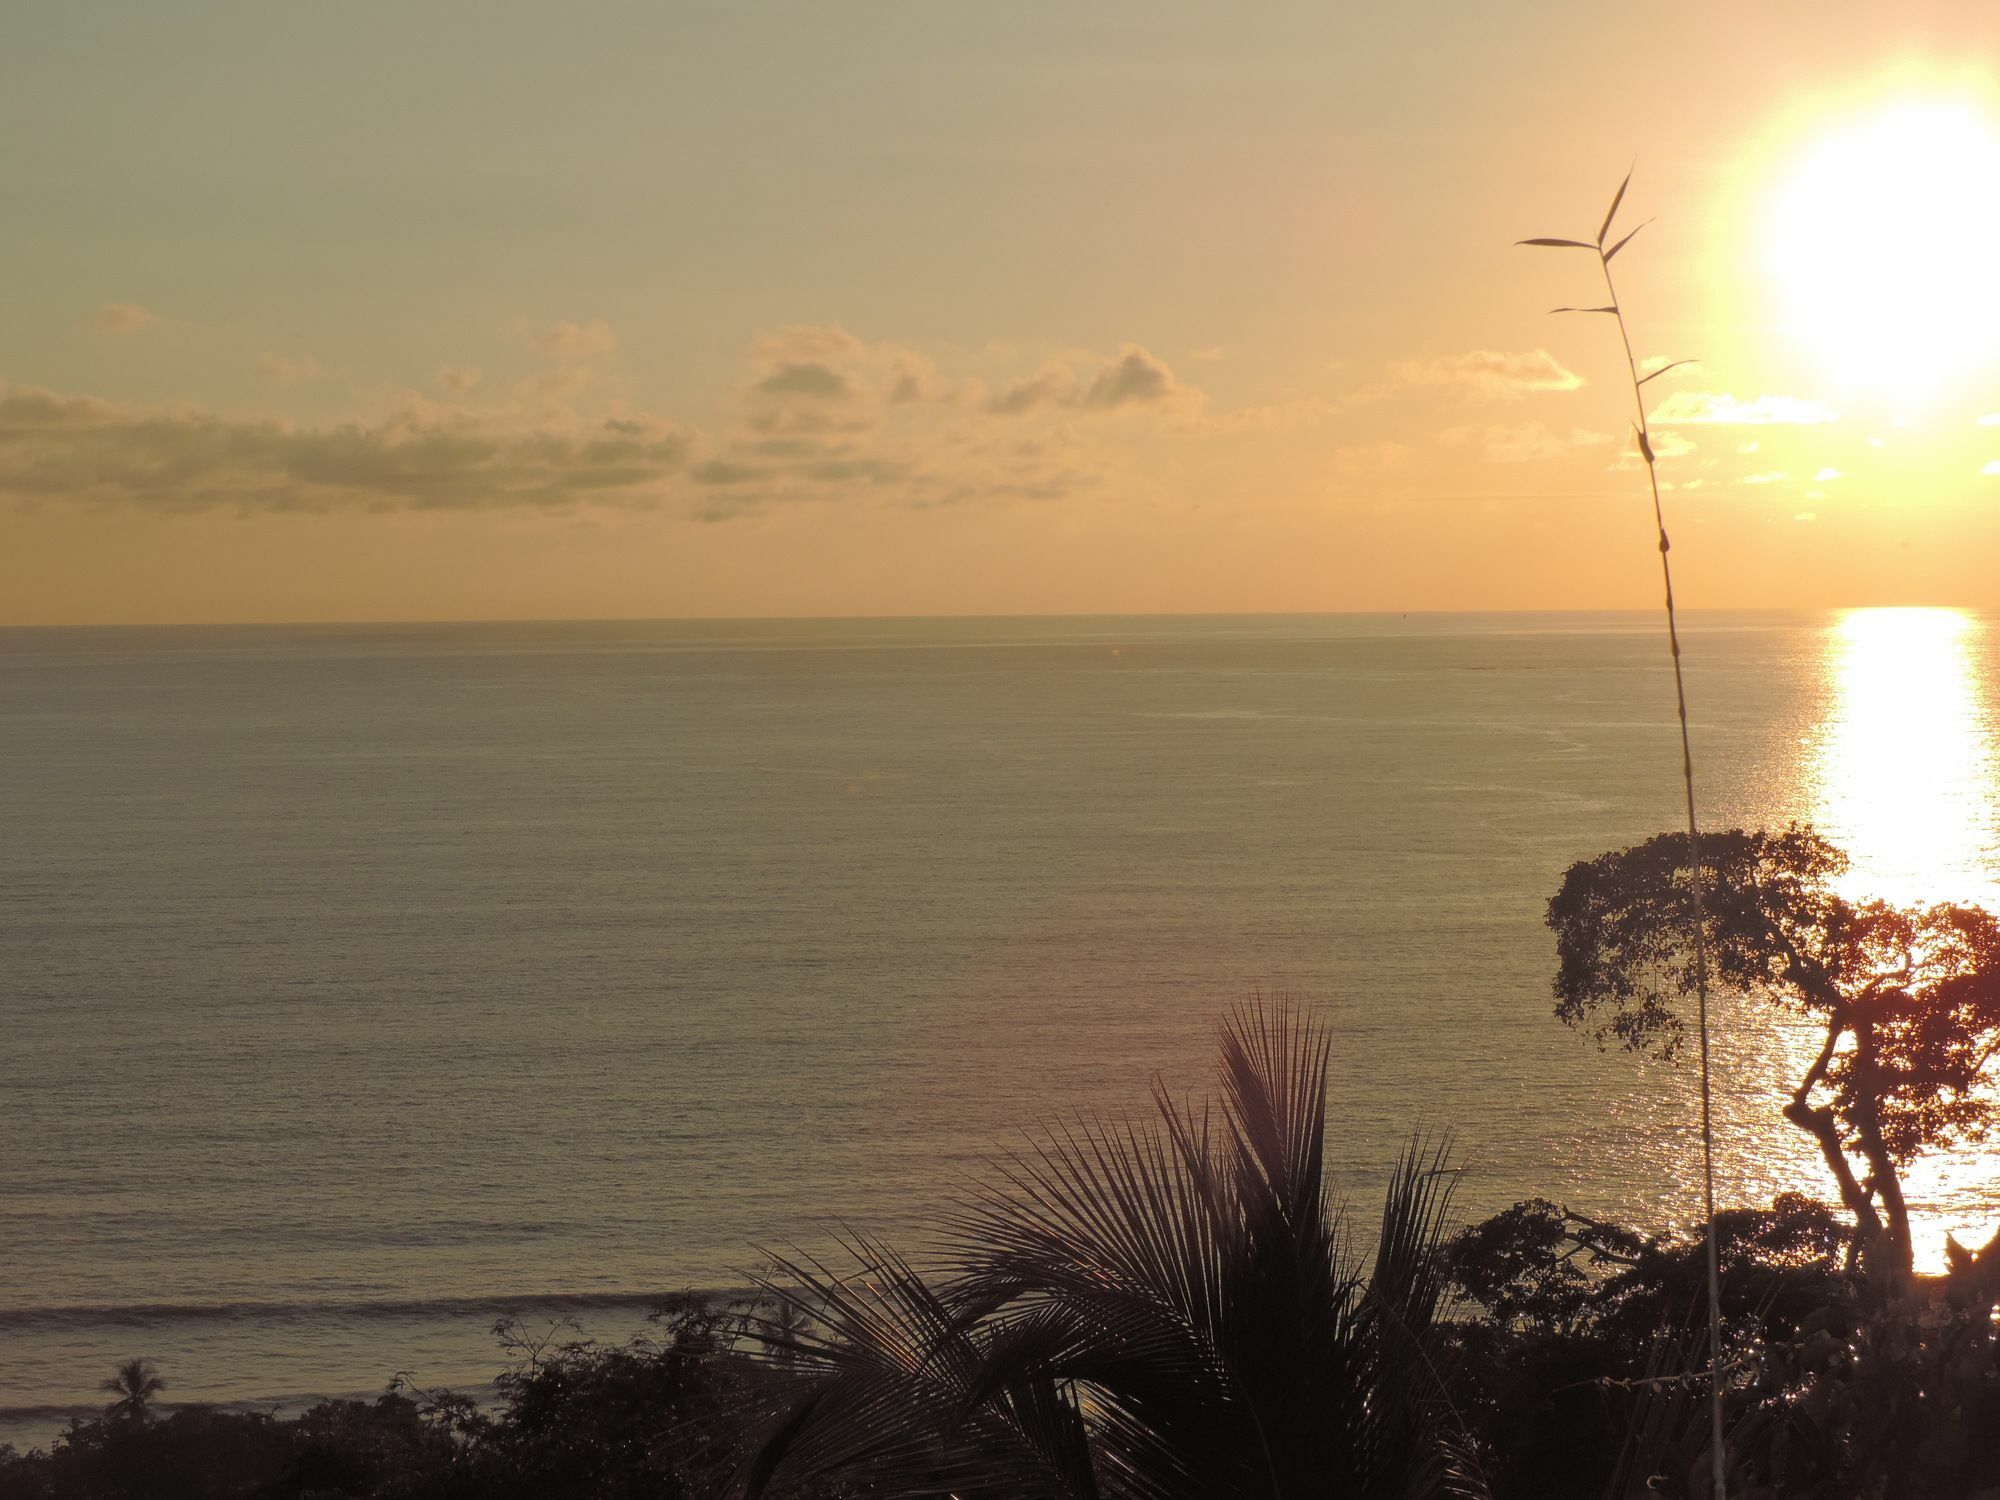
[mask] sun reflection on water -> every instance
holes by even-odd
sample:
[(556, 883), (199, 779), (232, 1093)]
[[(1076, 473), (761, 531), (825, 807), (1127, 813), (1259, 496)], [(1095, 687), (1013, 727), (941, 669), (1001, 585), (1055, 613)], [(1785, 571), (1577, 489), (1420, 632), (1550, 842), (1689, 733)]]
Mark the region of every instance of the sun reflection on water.
[(1831, 632), (1828, 663), (1829, 711), (1817, 755), (1815, 821), (1854, 861), (1841, 889), (1850, 899), (1878, 898), (1900, 904), (1950, 900), (1993, 906), (2000, 894), (1990, 862), (1994, 759), (1989, 711), (1976, 667), (1982, 624), (1965, 612), (1940, 607), (1850, 610)]
[[(1829, 631), (1824, 671), (1827, 707), (1814, 758), (1812, 822), (1853, 861), (1839, 888), (1851, 900), (1879, 899), (1902, 905), (1948, 901), (2000, 908), (1994, 861), (1996, 759), (1991, 711), (1979, 669), (1985, 625), (1964, 611), (1939, 608), (1882, 608), (1850, 610)], [(1982, 1243), (2000, 1219), (2000, 1168), (1985, 1147), (1971, 1146), (1925, 1158), (1906, 1173), (1919, 1270), (1942, 1270), (1947, 1231), (1967, 1242)], [(1794, 1045), (1807, 1049), (1796, 1061), (1803, 1072), (1814, 1039), (1801, 1032)]]

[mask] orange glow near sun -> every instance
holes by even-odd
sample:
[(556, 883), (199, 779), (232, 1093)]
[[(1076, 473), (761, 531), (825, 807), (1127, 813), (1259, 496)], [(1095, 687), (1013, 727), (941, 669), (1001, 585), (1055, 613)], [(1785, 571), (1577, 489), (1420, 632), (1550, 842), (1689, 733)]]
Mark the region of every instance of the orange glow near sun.
[(1786, 327), (1820, 359), (1829, 379), (1903, 403), (1921, 403), (1992, 359), (2000, 333), (2000, 274), (1993, 251), (2000, 242), (2000, 134), (1986, 108), (1968, 100), (1905, 100), (1819, 137), (1794, 163), (1772, 201), (1768, 253)]

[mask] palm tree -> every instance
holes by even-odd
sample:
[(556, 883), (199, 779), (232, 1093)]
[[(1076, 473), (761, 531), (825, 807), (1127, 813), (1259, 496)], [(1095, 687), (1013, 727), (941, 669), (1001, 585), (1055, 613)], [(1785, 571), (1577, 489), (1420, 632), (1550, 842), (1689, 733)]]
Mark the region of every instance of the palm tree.
[(1084, 1122), (1003, 1163), (997, 1182), (975, 1193), (948, 1222), (936, 1285), (879, 1243), (857, 1238), (847, 1246), (860, 1269), (841, 1277), (815, 1261), (786, 1263), (793, 1285), (770, 1288), (811, 1317), (805, 1333), (766, 1330), (766, 1343), (796, 1371), (781, 1407), (768, 1416), (741, 1477), (746, 1496), (821, 1480), (884, 1496), (1289, 1500), (1318, 1495), (1373, 1500), (1484, 1495), (1465, 1436), (1444, 1395), (1436, 1327), (1446, 1279), (1438, 1249), (1451, 1187), (1444, 1148), (1413, 1144), (1396, 1166), (1373, 1255), (1364, 1256), (1323, 1182), (1328, 1042), (1323, 1028), (1283, 1003), (1242, 1008), (1223, 1024), (1220, 1122), (1157, 1091), (1155, 1122)]
[(136, 1357), (119, 1365), (113, 1376), (103, 1382), (100, 1389), (119, 1398), (106, 1408), (105, 1415), (113, 1419), (139, 1421), (149, 1420), (152, 1414), (149, 1403), (165, 1387), (151, 1360)]

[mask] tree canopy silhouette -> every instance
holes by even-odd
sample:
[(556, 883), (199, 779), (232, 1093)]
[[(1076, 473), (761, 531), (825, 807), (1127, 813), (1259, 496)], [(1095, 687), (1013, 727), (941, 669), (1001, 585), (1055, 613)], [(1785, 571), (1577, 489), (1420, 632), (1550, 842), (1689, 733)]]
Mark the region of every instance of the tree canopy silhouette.
[(151, 1417), (151, 1402), (165, 1387), (165, 1382), (160, 1379), (151, 1360), (136, 1358), (120, 1363), (113, 1375), (102, 1383), (100, 1389), (119, 1398), (106, 1408), (106, 1416), (122, 1420), (143, 1421)]
[[(1904, 907), (1847, 900), (1835, 888), (1847, 856), (1809, 828), (1795, 825), (1781, 833), (1733, 831), (1704, 834), (1700, 841), (1711, 959), (1718, 982), (1740, 993), (1766, 996), (1816, 1020), (1824, 1030), (1820, 1048), (1783, 1108), (1785, 1118), (1813, 1138), (1857, 1227), (1856, 1254), (1906, 1274), (1912, 1265), (1912, 1240), (1900, 1170), (1924, 1150), (1985, 1135), (1993, 1123), (1992, 1064), (2000, 1043), (2000, 922), (1981, 909), (1945, 903)], [(1570, 867), (1546, 917), (1557, 936), (1556, 1015), (1566, 1023), (1641, 1054), (1672, 1059), (1684, 1037), (1682, 1006), (1694, 990), (1689, 839), (1671, 832)]]

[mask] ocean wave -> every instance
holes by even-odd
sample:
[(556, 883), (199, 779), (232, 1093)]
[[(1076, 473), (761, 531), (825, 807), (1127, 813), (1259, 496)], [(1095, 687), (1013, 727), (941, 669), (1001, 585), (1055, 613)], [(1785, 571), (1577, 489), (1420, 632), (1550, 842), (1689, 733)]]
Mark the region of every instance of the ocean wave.
[(101, 1403), (94, 1405), (66, 1404), (0, 1405), (0, 1428), (31, 1424), (54, 1424), (65, 1423), (72, 1418), (85, 1419), (102, 1414), (104, 1407)]
[(711, 1288), (666, 1292), (597, 1292), (412, 1299), (119, 1303), (0, 1309), (0, 1331), (65, 1330), (159, 1327), (185, 1323), (244, 1322), (394, 1321), (437, 1318), (504, 1317), (533, 1312), (580, 1313), (595, 1311), (648, 1312), (694, 1300), (712, 1304), (751, 1299), (757, 1294), (748, 1289)]

